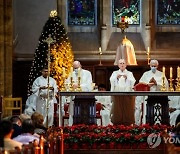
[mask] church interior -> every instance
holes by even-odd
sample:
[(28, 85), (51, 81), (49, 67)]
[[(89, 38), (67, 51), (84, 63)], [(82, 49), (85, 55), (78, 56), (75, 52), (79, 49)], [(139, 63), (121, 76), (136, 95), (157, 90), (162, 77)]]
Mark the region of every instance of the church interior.
[[(25, 104), (28, 97), (28, 84), (34, 58), (35, 58), (37, 49), (40, 42), (39, 40), (43, 34), (43, 28), (49, 17), (52, 10), (56, 10), (61, 23), (63, 25), (71, 46), (74, 60), (81, 62), (82, 68), (91, 72), (93, 82), (97, 85), (104, 84), (109, 92), (111, 87), (109, 79), (113, 71), (117, 70), (118, 66), (114, 64), (119, 47), (125, 38), (131, 42), (131, 48), (127, 50), (127, 56), (133, 57), (130, 53), (133, 49), (135, 64), (128, 63), (127, 69), (133, 73), (137, 84), (144, 72), (150, 69), (149, 61), (154, 59), (158, 60), (159, 64), (158, 70), (162, 71), (165, 66), (165, 74), (168, 80), (171, 76), (174, 90), (176, 88), (178, 71), (178, 66), (180, 66), (180, 1), (178, 0), (90, 0), (40, 0), (36, 1), (28, 0), (1, 0), (0, 3), (0, 86), (0, 95), (4, 97), (22, 97), (22, 103), (21, 110), (25, 110)], [(164, 153), (157, 149), (153, 153)], [(86, 151), (77, 151), (80, 153), (89, 153)], [(152, 153), (152, 151), (142, 151), (146, 153)], [(109, 152), (107, 153), (116, 153), (117, 151)], [(172, 66), (172, 72), (169, 70)], [(74, 153), (73, 150), (68, 153)], [(134, 152), (129, 150), (129, 153)]]

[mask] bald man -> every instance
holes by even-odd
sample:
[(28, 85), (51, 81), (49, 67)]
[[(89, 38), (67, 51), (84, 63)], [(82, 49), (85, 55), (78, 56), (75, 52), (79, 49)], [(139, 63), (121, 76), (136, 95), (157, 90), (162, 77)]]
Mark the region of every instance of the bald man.
[[(92, 76), (90, 71), (83, 69), (82, 68), (81, 63), (78, 61), (74, 61), (73, 65), (73, 69), (74, 69), (72, 73), (73, 81), (74, 81), (73, 84), (73, 88), (76, 90), (78, 86), (78, 73), (81, 79), (80, 80), (80, 86), (82, 91), (92, 91)], [(74, 98), (70, 97), (72, 98), (68, 98), (69, 103), (70, 101), (69, 111), (70, 115), (69, 120), (69, 125), (70, 127), (73, 123), (73, 108), (74, 104), (72, 100)], [(66, 83), (70, 83), (70, 79), (71, 77), (70, 75), (66, 81)]]
[[(73, 75), (72, 73), (74, 83), (73, 86), (75, 90), (78, 86), (78, 73), (81, 73), (79, 74), (81, 79), (80, 81), (80, 84), (82, 91), (92, 91), (92, 76), (90, 71), (83, 69), (82, 68), (81, 63), (78, 61), (74, 61), (73, 66), (73, 70), (74, 68)], [(68, 80), (70, 81), (70, 77)]]
[[(144, 73), (141, 78), (140, 77), (139, 83), (143, 83), (148, 84), (149, 88), (150, 86), (150, 91), (160, 91), (160, 89), (162, 85), (162, 78), (163, 74), (162, 72), (157, 70), (159, 64), (157, 60), (151, 60), (150, 63), (150, 70), (145, 72)], [(142, 113), (141, 106), (142, 102), (144, 102), (145, 103), (144, 105), (144, 109), (143, 122), (141, 123), (146, 123), (145, 116), (146, 116), (146, 101), (145, 101), (147, 97), (142, 96), (138, 96), (136, 97), (135, 112), (135, 122), (138, 126), (141, 122), (140, 121), (141, 117), (140, 119)], [(169, 85), (168, 87), (168, 82), (166, 76), (165, 78), (165, 85), (168, 90)]]

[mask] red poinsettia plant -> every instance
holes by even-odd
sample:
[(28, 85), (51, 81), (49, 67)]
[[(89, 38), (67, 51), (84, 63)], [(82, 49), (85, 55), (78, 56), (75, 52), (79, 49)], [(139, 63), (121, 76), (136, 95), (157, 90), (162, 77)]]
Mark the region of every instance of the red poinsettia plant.
[[(147, 124), (139, 126), (135, 125), (126, 126), (122, 125), (110, 125), (105, 127), (103, 126), (91, 125), (87, 125), (81, 124), (83, 125), (76, 125), (69, 127), (70, 126), (59, 128), (53, 128), (49, 131), (49, 135), (47, 135), (51, 137), (60, 135), (59, 134), (59, 130), (63, 128), (64, 139), (64, 143), (69, 145), (69, 148), (71, 148), (73, 144), (77, 144), (81, 147), (86, 144), (92, 147), (95, 143), (98, 147), (104, 144), (107, 145), (113, 145), (113, 147), (116, 148), (114, 145), (122, 144), (125, 145), (133, 145), (139, 143), (143, 143), (147, 144), (147, 137), (152, 133), (161, 133), (166, 130), (171, 131), (172, 127), (165, 125), (155, 125), (151, 126)], [(137, 146), (134, 147), (137, 148)]]

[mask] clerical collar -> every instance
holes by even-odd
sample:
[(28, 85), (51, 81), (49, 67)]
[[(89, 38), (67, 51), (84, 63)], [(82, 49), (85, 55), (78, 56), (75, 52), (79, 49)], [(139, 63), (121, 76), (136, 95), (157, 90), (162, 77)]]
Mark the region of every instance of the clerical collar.
[(123, 73), (126, 72), (126, 68), (123, 72), (120, 68), (119, 71)]

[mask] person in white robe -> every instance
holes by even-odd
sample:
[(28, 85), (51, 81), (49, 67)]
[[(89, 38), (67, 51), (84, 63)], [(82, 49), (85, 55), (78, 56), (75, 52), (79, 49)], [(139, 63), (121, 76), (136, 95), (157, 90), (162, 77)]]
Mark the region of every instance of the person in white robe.
[[(150, 87), (150, 91), (160, 91), (160, 90), (162, 86), (162, 82), (163, 72), (157, 70), (159, 64), (157, 60), (151, 60), (150, 63), (150, 70), (143, 73), (142, 77), (140, 78), (139, 83), (142, 83), (146, 84)], [(145, 120), (146, 114), (146, 103), (148, 102), (144, 101), (147, 99), (147, 96), (138, 96), (136, 97), (135, 112), (135, 123), (138, 125), (142, 124), (141, 123), (141, 116), (143, 116), (143, 118), (142, 123), (145, 124), (146, 122), (146, 118)], [(168, 82), (166, 76), (165, 78), (165, 84), (167, 91), (168, 89)], [(142, 115), (142, 110), (141, 105), (143, 103), (144, 103), (143, 105), (144, 115)]]
[(176, 126), (177, 122), (176, 123), (177, 118), (180, 114), (180, 96), (169, 96), (168, 98), (170, 99), (169, 103), (169, 107), (170, 121), (170, 125), (173, 126), (173, 125)]
[[(72, 83), (71, 82), (71, 76), (73, 80), (73, 85), (72, 85), (75, 92), (77, 90), (78, 86), (78, 77), (80, 77), (80, 86), (82, 91), (87, 91), (85, 92), (92, 91), (92, 75), (90, 71), (83, 69), (82, 68), (81, 63), (78, 61), (74, 61), (73, 66), (73, 71), (70, 75), (65, 82), (68, 84)], [(73, 115), (74, 109), (73, 111), (74, 103), (73, 101), (72, 101), (74, 97), (72, 96), (71, 98), (67, 98), (70, 103), (69, 108), (69, 126), (72, 126), (73, 122)]]
[(126, 36), (125, 36), (122, 41), (118, 46), (116, 51), (116, 55), (114, 65), (118, 65), (119, 58), (120, 59), (125, 59), (125, 60), (128, 66), (129, 65), (137, 65), (136, 57), (133, 45), (130, 40), (127, 39)]
[(24, 114), (31, 116), (36, 110), (36, 105), (37, 95), (33, 94), (31, 95), (27, 98), (25, 107)]
[[(97, 96), (95, 97), (97, 101), (95, 102), (97, 103), (101, 103), (102, 105), (102, 111), (101, 109), (100, 114), (102, 117), (102, 125), (104, 126), (108, 126), (106, 125), (112, 124), (110, 118), (110, 114), (112, 105), (111, 96)], [(98, 91), (104, 92), (105, 90), (106, 92), (106, 88), (104, 84), (99, 84), (98, 87)], [(100, 125), (100, 120), (98, 120), (97, 123), (97, 125)]]
[[(120, 124), (129, 125), (134, 123), (134, 119), (135, 97), (133, 96), (112, 96), (112, 102), (111, 116), (111, 120), (113, 124)], [(136, 80), (135, 79), (132, 72), (128, 71), (126, 68), (127, 65), (125, 60), (124, 59), (120, 59), (118, 64), (119, 68), (119, 70), (113, 72), (110, 78), (111, 87), (111, 91), (122, 92), (128, 91), (132, 91)]]
[[(58, 86), (57, 88), (56, 80), (51, 77), (49, 77), (49, 90), (48, 87), (48, 70), (47, 68), (43, 68), (42, 72), (42, 76), (39, 77), (34, 80), (32, 87), (32, 92), (37, 96), (36, 105), (36, 112), (38, 112), (42, 114), (44, 118), (44, 124), (46, 127), (48, 123), (48, 127), (53, 125), (54, 115), (54, 103), (57, 103), (56, 97), (55, 97), (58, 91)], [(48, 97), (48, 91), (49, 93), (49, 100)], [(47, 120), (48, 117), (48, 122)]]

